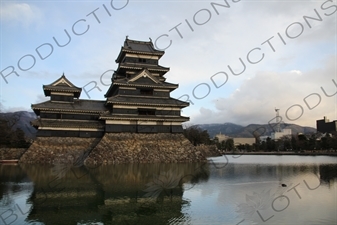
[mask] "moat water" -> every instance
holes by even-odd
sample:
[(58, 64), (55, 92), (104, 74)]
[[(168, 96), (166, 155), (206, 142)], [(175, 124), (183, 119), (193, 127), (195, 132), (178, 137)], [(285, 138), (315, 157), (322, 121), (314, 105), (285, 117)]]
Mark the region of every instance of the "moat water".
[(337, 224), (337, 157), (321, 156), (251, 156), (227, 155), (222, 157), (210, 158), (207, 163), (151, 164), (116, 165), (87, 167), (76, 165), (58, 165), (52, 166), (30, 165), (0, 165), (0, 225), (47, 224), (45, 225), (72, 224), (76, 225), (89, 224), (95, 225), (108, 224), (152, 224), (177, 224), (232, 224), (298, 224)]

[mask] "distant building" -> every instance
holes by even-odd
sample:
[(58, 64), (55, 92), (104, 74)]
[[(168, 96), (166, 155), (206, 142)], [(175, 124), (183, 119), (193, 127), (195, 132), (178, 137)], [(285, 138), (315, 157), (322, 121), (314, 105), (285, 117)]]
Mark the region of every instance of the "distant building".
[(247, 144), (251, 145), (255, 143), (255, 138), (235, 138), (235, 137), (233, 138), (225, 135), (220, 133), (215, 136), (218, 140), (219, 142), (226, 141), (228, 139), (233, 139), (234, 143), (234, 146), (243, 145)]
[(316, 120), (316, 126), (317, 132), (325, 133), (329, 133), (336, 132), (337, 130), (337, 120), (335, 120), (331, 122), (324, 116), (324, 118), (320, 120)]
[(248, 144), (249, 145), (253, 145), (255, 142), (256, 141), (255, 138), (233, 138), (234, 142), (234, 144), (235, 146)]
[(271, 139), (273, 140), (277, 140), (281, 138), (282, 137), (287, 136), (291, 136), (292, 134), (292, 130), (290, 129), (282, 129), (281, 132), (275, 132), (271, 133)]
[(268, 138), (272, 138), (271, 137), (267, 135), (262, 135), (264, 136), (260, 136), (259, 138), (261, 142), (265, 141), (266, 142)]
[(214, 136), (218, 139), (219, 142), (225, 141), (231, 137), (229, 137), (223, 134), (221, 134), (221, 132), (218, 134)]

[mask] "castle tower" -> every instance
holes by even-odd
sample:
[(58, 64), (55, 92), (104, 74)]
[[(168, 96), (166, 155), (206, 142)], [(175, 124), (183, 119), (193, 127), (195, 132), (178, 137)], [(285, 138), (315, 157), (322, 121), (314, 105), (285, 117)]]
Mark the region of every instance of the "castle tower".
[(40, 137), (102, 137), (104, 133), (104, 122), (99, 120), (99, 116), (107, 110), (104, 105), (104, 101), (90, 100), (83, 100), (79, 99), (82, 89), (77, 87), (66, 78), (64, 74), (59, 79), (48, 85), (43, 85), (44, 95), (51, 98), (48, 101), (36, 104), (32, 104), (31, 107), (39, 118), (30, 122), (34, 127), (38, 129), (36, 136)]
[(20, 159), (20, 163), (46, 163), (50, 164), (67, 163), (71, 159), (75, 163), (83, 163), (90, 165), (129, 163), (190, 162), (206, 161), (205, 156), (184, 137), (182, 123), (188, 121), (188, 117), (181, 116), (181, 109), (190, 104), (170, 97), (170, 93), (179, 86), (168, 82), (164, 76), (170, 69), (159, 65), (159, 60), (165, 53), (155, 49), (151, 40), (147, 42), (131, 40), (127, 37), (116, 60), (118, 67), (112, 77), (112, 83), (105, 95), (105, 101), (79, 99), (82, 89), (74, 85), (63, 75), (53, 83), (43, 86), (45, 95), (51, 97), (48, 101), (31, 105), (38, 118), (30, 123), (38, 129), (37, 137), (30, 147)]
[(105, 96), (107, 98), (106, 105), (110, 111), (99, 118), (106, 121), (106, 132), (111, 133), (127, 132), (136, 133), (180, 133), (183, 131), (181, 123), (189, 120), (189, 118), (181, 116), (181, 109), (190, 104), (170, 97), (170, 93), (178, 87), (178, 85), (166, 82), (164, 76), (170, 69), (159, 65), (159, 59), (164, 55), (164, 51), (159, 51), (155, 49), (151, 40), (147, 42), (131, 40), (127, 37), (116, 60), (118, 67), (112, 77), (112, 83)]

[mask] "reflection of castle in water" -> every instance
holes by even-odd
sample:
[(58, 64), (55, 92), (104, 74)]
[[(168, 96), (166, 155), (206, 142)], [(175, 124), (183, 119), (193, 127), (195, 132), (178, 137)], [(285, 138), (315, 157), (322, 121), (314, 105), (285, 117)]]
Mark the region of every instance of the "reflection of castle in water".
[(102, 166), (95, 168), (89, 169), (85, 167), (77, 168), (64, 168), (33, 166), (25, 167), (23, 164), (23, 169), (34, 183), (34, 191), (29, 200), (33, 205), (32, 209), (28, 217), (29, 220), (41, 221), (45, 224), (64, 224), (65, 220), (69, 224), (78, 224), (79, 221), (83, 221), (83, 223), (99, 221), (105, 224), (167, 224), (168, 220), (182, 216), (182, 207), (188, 203), (182, 199), (185, 184), (208, 179), (207, 165), (197, 164), (176, 164), (174, 167), (169, 164), (146, 164), (142, 165), (132, 164), (128, 165)]
[[(22, 184), (32, 180), (34, 188), (30, 186), (24, 190), (30, 195), (27, 202), (31, 207), (30, 211), (20, 206), (26, 214), (22, 216), (23, 220), (40, 222), (46, 225), (53, 224), (149, 224), (167, 224), (173, 221), (182, 219), (188, 224), (193, 215), (186, 214), (189, 210), (189, 200), (183, 198), (184, 193), (196, 183), (210, 180), (210, 184), (206, 184), (207, 190), (214, 188), (221, 193), (219, 196), (225, 196), (223, 201), (227, 201), (228, 195), (240, 195), (240, 199), (242, 193), (249, 193), (256, 190), (264, 189), (268, 190), (278, 185), (279, 181), (290, 181), (295, 185), (301, 181), (301, 187), (307, 189), (303, 182), (304, 178), (312, 188), (316, 188), (320, 177), (320, 186), (332, 188), (335, 184), (337, 164), (324, 165), (314, 164), (302, 165), (269, 165), (247, 164), (196, 164), (140, 164), (101, 166), (96, 168), (80, 167), (70, 168), (65, 165), (53, 166), (42, 166), (22, 165), (13, 167), (0, 165), (0, 175), (2, 182), (0, 186), (1, 195), (5, 196), (11, 193), (17, 193), (18, 186), (10, 185), (14, 183)], [(273, 180), (277, 182), (264, 185), (252, 184)], [(235, 186), (224, 188), (223, 184)], [(13, 204), (9, 208), (16, 202), (12, 195)], [(15, 213), (20, 216), (19, 209)], [(283, 191), (289, 190), (280, 187)]]

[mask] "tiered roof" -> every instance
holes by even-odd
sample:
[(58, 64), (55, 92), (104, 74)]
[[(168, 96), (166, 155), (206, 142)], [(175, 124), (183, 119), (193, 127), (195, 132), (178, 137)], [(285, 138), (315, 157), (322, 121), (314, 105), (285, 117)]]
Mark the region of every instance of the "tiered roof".
[(110, 97), (107, 99), (107, 103), (129, 105), (133, 105), (142, 106), (140, 105), (149, 106), (157, 106), (178, 107), (182, 107), (180, 108), (186, 107), (190, 104), (173, 98), (166, 99), (168, 98), (156, 98), (152, 97), (136, 96), (125, 96), (117, 95), (115, 96)]
[(62, 127), (81, 128), (91, 128), (104, 129), (105, 125), (104, 122), (100, 121), (88, 121), (82, 122), (84, 121), (79, 121), (71, 120), (73, 121), (68, 120), (56, 119), (43, 119), (39, 118), (41, 119), (36, 119), (32, 121), (31, 120), (31, 125), (35, 127), (58, 127), (62, 128)]
[(116, 60), (115, 59), (116, 63), (121, 63), (121, 61), (124, 57), (126, 53), (142, 54), (149, 55), (154, 55), (159, 57), (159, 58), (164, 55), (164, 53), (166, 52), (155, 49), (153, 44), (151, 40), (147, 42), (143, 41), (141, 41), (131, 40), (126, 37), (124, 44), (121, 48), (121, 50)]
[(118, 69), (118, 71), (121, 71), (122, 69), (127, 70), (129, 69), (140, 70), (144, 68), (147, 68), (149, 71), (154, 72), (165, 72), (165, 73), (169, 71), (169, 68), (158, 65), (154, 65), (148, 64), (149, 65), (141, 64), (130, 63), (124, 62), (126, 63), (120, 63)]
[[(130, 40), (127, 37), (116, 60), (119, 65), (112, 78), (112, 83), (105, 96), (107, 98), (106, 105), (112, 107), (110, 113), (102, 114), (100, 118), (107, 120), (115, 120), (132, 121), (130, 120), (145, 121), (176, 122), (184, 122), (190, 119), (180, 115), (180, 109), (188, 106), (190, 104), (170, 97), (170, 92), (178, 88), (178, 84), (173, 84), (165, 81), (164, 75), (170, 69), (159, 65), (158, 60), (164, 55), (164, 51), (160, 51), (155, 49), (151, 40), (149, 42)], [(150, 90), (150, 94), (140, 94), (144, 90)], [(147, 115), (143, 115), (139, 112), (142, 110), (149, 112)]]
[(39, 115), (41, 111), (46, 111), (59, 112), (80, 113), (97, 113), (95, 114), (103, 113), (107, 111), (108, 111), (105, 107), (105, 101), (91, 100), (83, 100), (75, 99), (73, 103), (66, 104), (64, 103), (58, 102), (54, 102), (50, 100), (45, 102), (36, 104), (32, 104), (31, 107), (37, 115)]
[(74, 93), (74, 97), (79, 98), (80, 94), (81, 94), (82, 88), (77, 87), (73, 84), (66, 78), (64, 74), (61, 77), (54, 82), (48, 85), (43, 85), (43, 89), (45, 94), (45, 96), (50, 96), (51, 92), (72, 93)]
[(126, 78), (126, 77), (113, 80), (113, 83), (109, 88), (106, 94), (105, 93), (105, 97), (110, 97), (114, 91), (115, 90), (119, 87), (133, 87), (146, 88), (167, 89), (171, 91), (175, 90), (179, 86), (177, 84), (173, 84), (168, 82), (160, 81), (157, 77), (152, 75), (150, 71), (146, 68), (145, 68), (141, 70), (141, 71), (129, 78)]
[[(95, 129), (101, 131), (105, 128), (106, 132), (140, 132), (136, 129), (140, 128), (144, 133), (144, 126), (156, 126), (160, 132), (182, 132), (181, 123), (189, 120), (189, 118), (180, 115), (180, 109), (186, 107), (190, 104), (170, 97), (170, 92), (178, 88), (178, 84), (173, 84), (165, 81), (164, 75), (170, 69), (159, 65), (158, 60), (164, 55), (164, 51), (160, 51), (155, 49), (151, 40), (147, 42), (131, 40), (127, 37), (116, 60), (119, 65), (112, 78), (112, 84), (105, 95), (106, 101), (90, 100), (82, 100), (78, 99), (81, 93), (82, 88), (77, 87), (66, 78), (64, 74), (54, 82), (48, 85), (43, 85), (44, 94), (52, 98), (48, 101), (30, 105), (35, 113), (42, 118), (32, 121), (32, 125), (42, 129), (60, 132), (64, 130), (71, 131), (79, 130), (88, 131)], [(139, 127), (135, 128), (134, 124)], [(60, 135), (54, 132), (55, 135)]]
[(189, 117), (185, 117), (181, 116), (177, 117), (178, 116), (156, 116), (148, 117), (150, 116), (131, 115), (122, 115), (110, 114), (106, 113), (108, 114), (102, 114), (100, 118), (103, 119), (123, 120), (127, 120), (132, 121), (132, 120), (137, 121), (155, 121), (166, 122), (164, 121), (173, 122), (171, 121), (178, 122), (185, 122), (189, 120)]
[[(33, 110), (40, 118), (30, 121), (32, 125), (37, 128), (57, 130), (75, 130), (73, 129), (84, 130), (96, 129), (104, 130), (104, 121), (84, 119), (61, 119), (64, 116), (55, 116), (58, 115), (67, 115), (71, 114), (72, 115), (65, 118), (70, 118), (74, 115), (78, 117), (85, 116), (89, 118), (92, 116), (98, 118), (100, 114), (110, 111), (105, 108), (105, 101), (89, 100), (82, 100), (78, 99), (82, 90), (82, 88), (77, 87), (66, 78), (64, 74), (54, 82), (48, 85), (43, 85), (43, 89), (46, 96), (51, 96), (50, 100), (40, 103), (30, 105)], [(68, 97), (72, 100), (67, 99), (63, 101), (59, 99), (53, 101), (53, 96), (63, 96)], [(54, 114), (54, 118), (45, 117), (47, 114), (52, 115)]]

